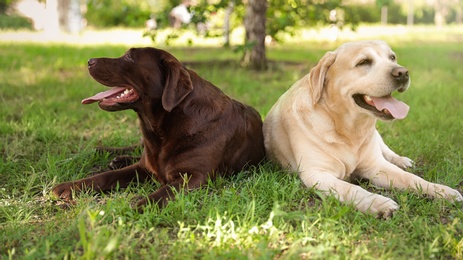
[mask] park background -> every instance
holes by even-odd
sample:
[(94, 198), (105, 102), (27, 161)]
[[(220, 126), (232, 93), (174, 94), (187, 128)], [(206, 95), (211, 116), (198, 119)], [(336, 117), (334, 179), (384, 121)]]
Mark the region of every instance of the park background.
[[(151, 206), (141, 215), (131, 208), (139, 196), (146, 196), (157, 188), (156, 184), (140, 184), (103, 194), (86, 193), (77, 197), (75, 204), (68, 207), (50, 194), (51, 188), (61, 182), (81, 178), (105, 169), (112, 156), (95, 152), (97, 145), (122, 147), (139, 142), (140, 136), (134, 111), (105, 112), (92, 105), (82, 106), (79, 101), (105, 89), (88, 76), (87, 59), (95, 57), (119, 57), (130, 47), (151, 46), (168, 50), (187, 66), (231, 96), (256, 108), (263, 118), (280, 95), (313, 67), (326, 51), (335, 49), (343, 42), (362, 39), (382, 39), (388, 42), (397, 54), (399, 63), (410, 70), (412, 80), (411, 89), (395, 97), (412, 106), (405, 120), (378, 123), (378, 129), (393, 150), (414, 160), (416, 164), (410, 171), (428, 180), (448, 185), (462, 192), (463, 170), (462, 152), (463, 148), (463, 27), (461, 23), (462, 1), (439, 1), (235, 1), (230, 21), (230, 34), (228, 45), (223, 34), (225, 11), (232, 1), (198, 2), (194, 6), (195, 20), (178, 28), (170, 28), (167, 17), (171, 9), (180, 3), (173, 1), (74, 1), (70, 0), (22, 1), (37, 4), (32, 10), (42, 12), (47, 4), (51, 4), (54, 15), (39, 16), (43, 21), (55, 17), (39, 27), (23, 13), (10, 9), (19, 1), (1, 0), (0, 22), (0, 255), (5, 259), (334, 259), (463, 259), (463, 219), (462, 204), (430, 199), (420, 194), (397, 190), (383, 190), (362, 181), (359, 185), (395, 200), (401, 207), (392, 218), (385, 220), (356, 211), (352, 206), (341, 204), (333, 198), (320, 196), (315, 190), (304, 188), (296, 174), (290, 174), (269, 163), (227, 179), (220, 178), (203, 189), (187, 194), (177, 194), (176, 200), (161, 210)], [(264, 34), (247, 40), (244, 20), (250, 4), (266, 4)], [(265, 49), (265, 66), (256, 66), (245, 62), (245, 56), (258, 46), (257, 40), (262, 41)], [(79, 7), (78, 26), (69, 22), (70, 6)], [(215, 20), (206, 34), (197, 32), (197, 24)], [(146, 21), (154, 17), (157, 25), (155, 30), (147, 29)]]

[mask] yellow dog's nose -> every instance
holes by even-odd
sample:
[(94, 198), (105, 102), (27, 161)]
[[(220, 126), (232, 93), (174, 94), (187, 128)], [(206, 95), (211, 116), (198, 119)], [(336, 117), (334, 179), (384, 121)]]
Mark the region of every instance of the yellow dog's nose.
[(394, 78), (401, 83), (407, 83), (409, 79), (409, 74), (407, 69), (403, 67), (397, 67), (393, 69), (392, 69), (391, 73)]

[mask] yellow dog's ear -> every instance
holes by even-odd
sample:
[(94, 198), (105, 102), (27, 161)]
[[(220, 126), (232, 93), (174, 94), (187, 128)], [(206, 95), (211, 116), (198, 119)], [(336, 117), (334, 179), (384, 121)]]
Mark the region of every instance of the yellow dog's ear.
[(316, 104), (320, 99), (322, 95), (323, 90), (325, 83), (325, 77), (327, 72), (329, 68), (334, 62), (337, 56), (337, 52), (327, 52), (320, 60), (316, 66), (310, 71), (309, 81), (311, 92), (312, 104)]
[(162, 104), (164, 109), (169, 112), (179, 104), (193, 89), (193, 85), (189, 74), (186, 68), (179, 62), (175, 60), (170, 60), (165, 62), (166, 70), (167, 74), (166, 77), (166, 81), (163, 92), (162, 97)]

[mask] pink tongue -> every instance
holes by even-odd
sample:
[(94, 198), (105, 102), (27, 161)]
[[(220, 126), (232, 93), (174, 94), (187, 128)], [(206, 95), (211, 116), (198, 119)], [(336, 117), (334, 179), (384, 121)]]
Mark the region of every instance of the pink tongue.
[(383, 111), (381, 110), (386, 109), (390, 112), (393, 117), (397, 119), (401, 119), (405, 118), (408, 113), (409, 109), (409, 106), (403, 102), (400, 101), (396, 99), (391, 96), (387, 97), (370, 97), (374, 103), (375, 106), (378, 110)]
[(126, 88), (122, 87), (114, 87), (109, 90), (102, 92), (99, 93), (93, 96), (82, 100), (81, 104), (89, 104), (102, 100), (102, 99), (113, 95), (117, 93), (125, 91)]

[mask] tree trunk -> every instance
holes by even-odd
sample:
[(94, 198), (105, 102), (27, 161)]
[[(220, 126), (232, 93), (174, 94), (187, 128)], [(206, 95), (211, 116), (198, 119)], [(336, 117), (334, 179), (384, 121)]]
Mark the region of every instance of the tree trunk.
[(229, 47), (230, 45), (230, 19), (232, 14), (234, 10), (235, 3), (234, 0), (231, 0), (225, 10), (224, 21), (224, 27), (223, 25), (224, 33), (224, 45), (225, 47)]
[(408, 3), (409, 3), (408, 6), (407, 23), (408, 26), (413, 26), (414, 24), (414, 0), (409, 0)]
[(46, 16), (44, 28), (45, 32), (49, 33), (50, 34), (57, 34), (60, 32), (60, 28), (58, 10), (58, 0), (48, 0), (46, 1), (46, 5), (45, 16)]
[(456, 24), (457, 24), (461, 25), (463, 22), (463, 6), (461, 5), (459, 6), (457, 6), (455, 12), (456, 10), (456, 15), (455, 20)]
[(441, 0), (436, 0), (435, 3), (435, 12), (434, 21), (436, 26), (441, 27), (446, 24), (446, 17), (448, 13), (447, 5), (447, 1)]
[[(64, 8), (62, 11), (66, 17), (66, 22), (62, 24), (66, 26), (65, 27), (66, 31), (73, 34), (76, 34), (81, 32), (83, 28), (82, 23), (81, 2), (80, 0), (68, 0), (67, 6), (65, 10)], [(64, 2), (63, 0), (60, 1)]]
[(381, 24), (383, 25), (387, 25), (388, 15), (388, 6), (382, 6), (381, 9)]
[(52, 33), (66, 32), (75, 33), (79, 33), (82, 28), (82, 17), (80, 9), (80, 0), (46, 0), (46, 20), (45, 31)]
[(265, 46), (266, 26), (266, 22), (267, 0), (249, 0), (246, 9), (246, 13), (244, 21), (244, 25), (246, 33), (245, 38), (245, 47), (243, 59), (242, 61), (244, 66), (249, 67), (253, 69), (260, 70), (265, 70), (267, 67), (266, 53)]

